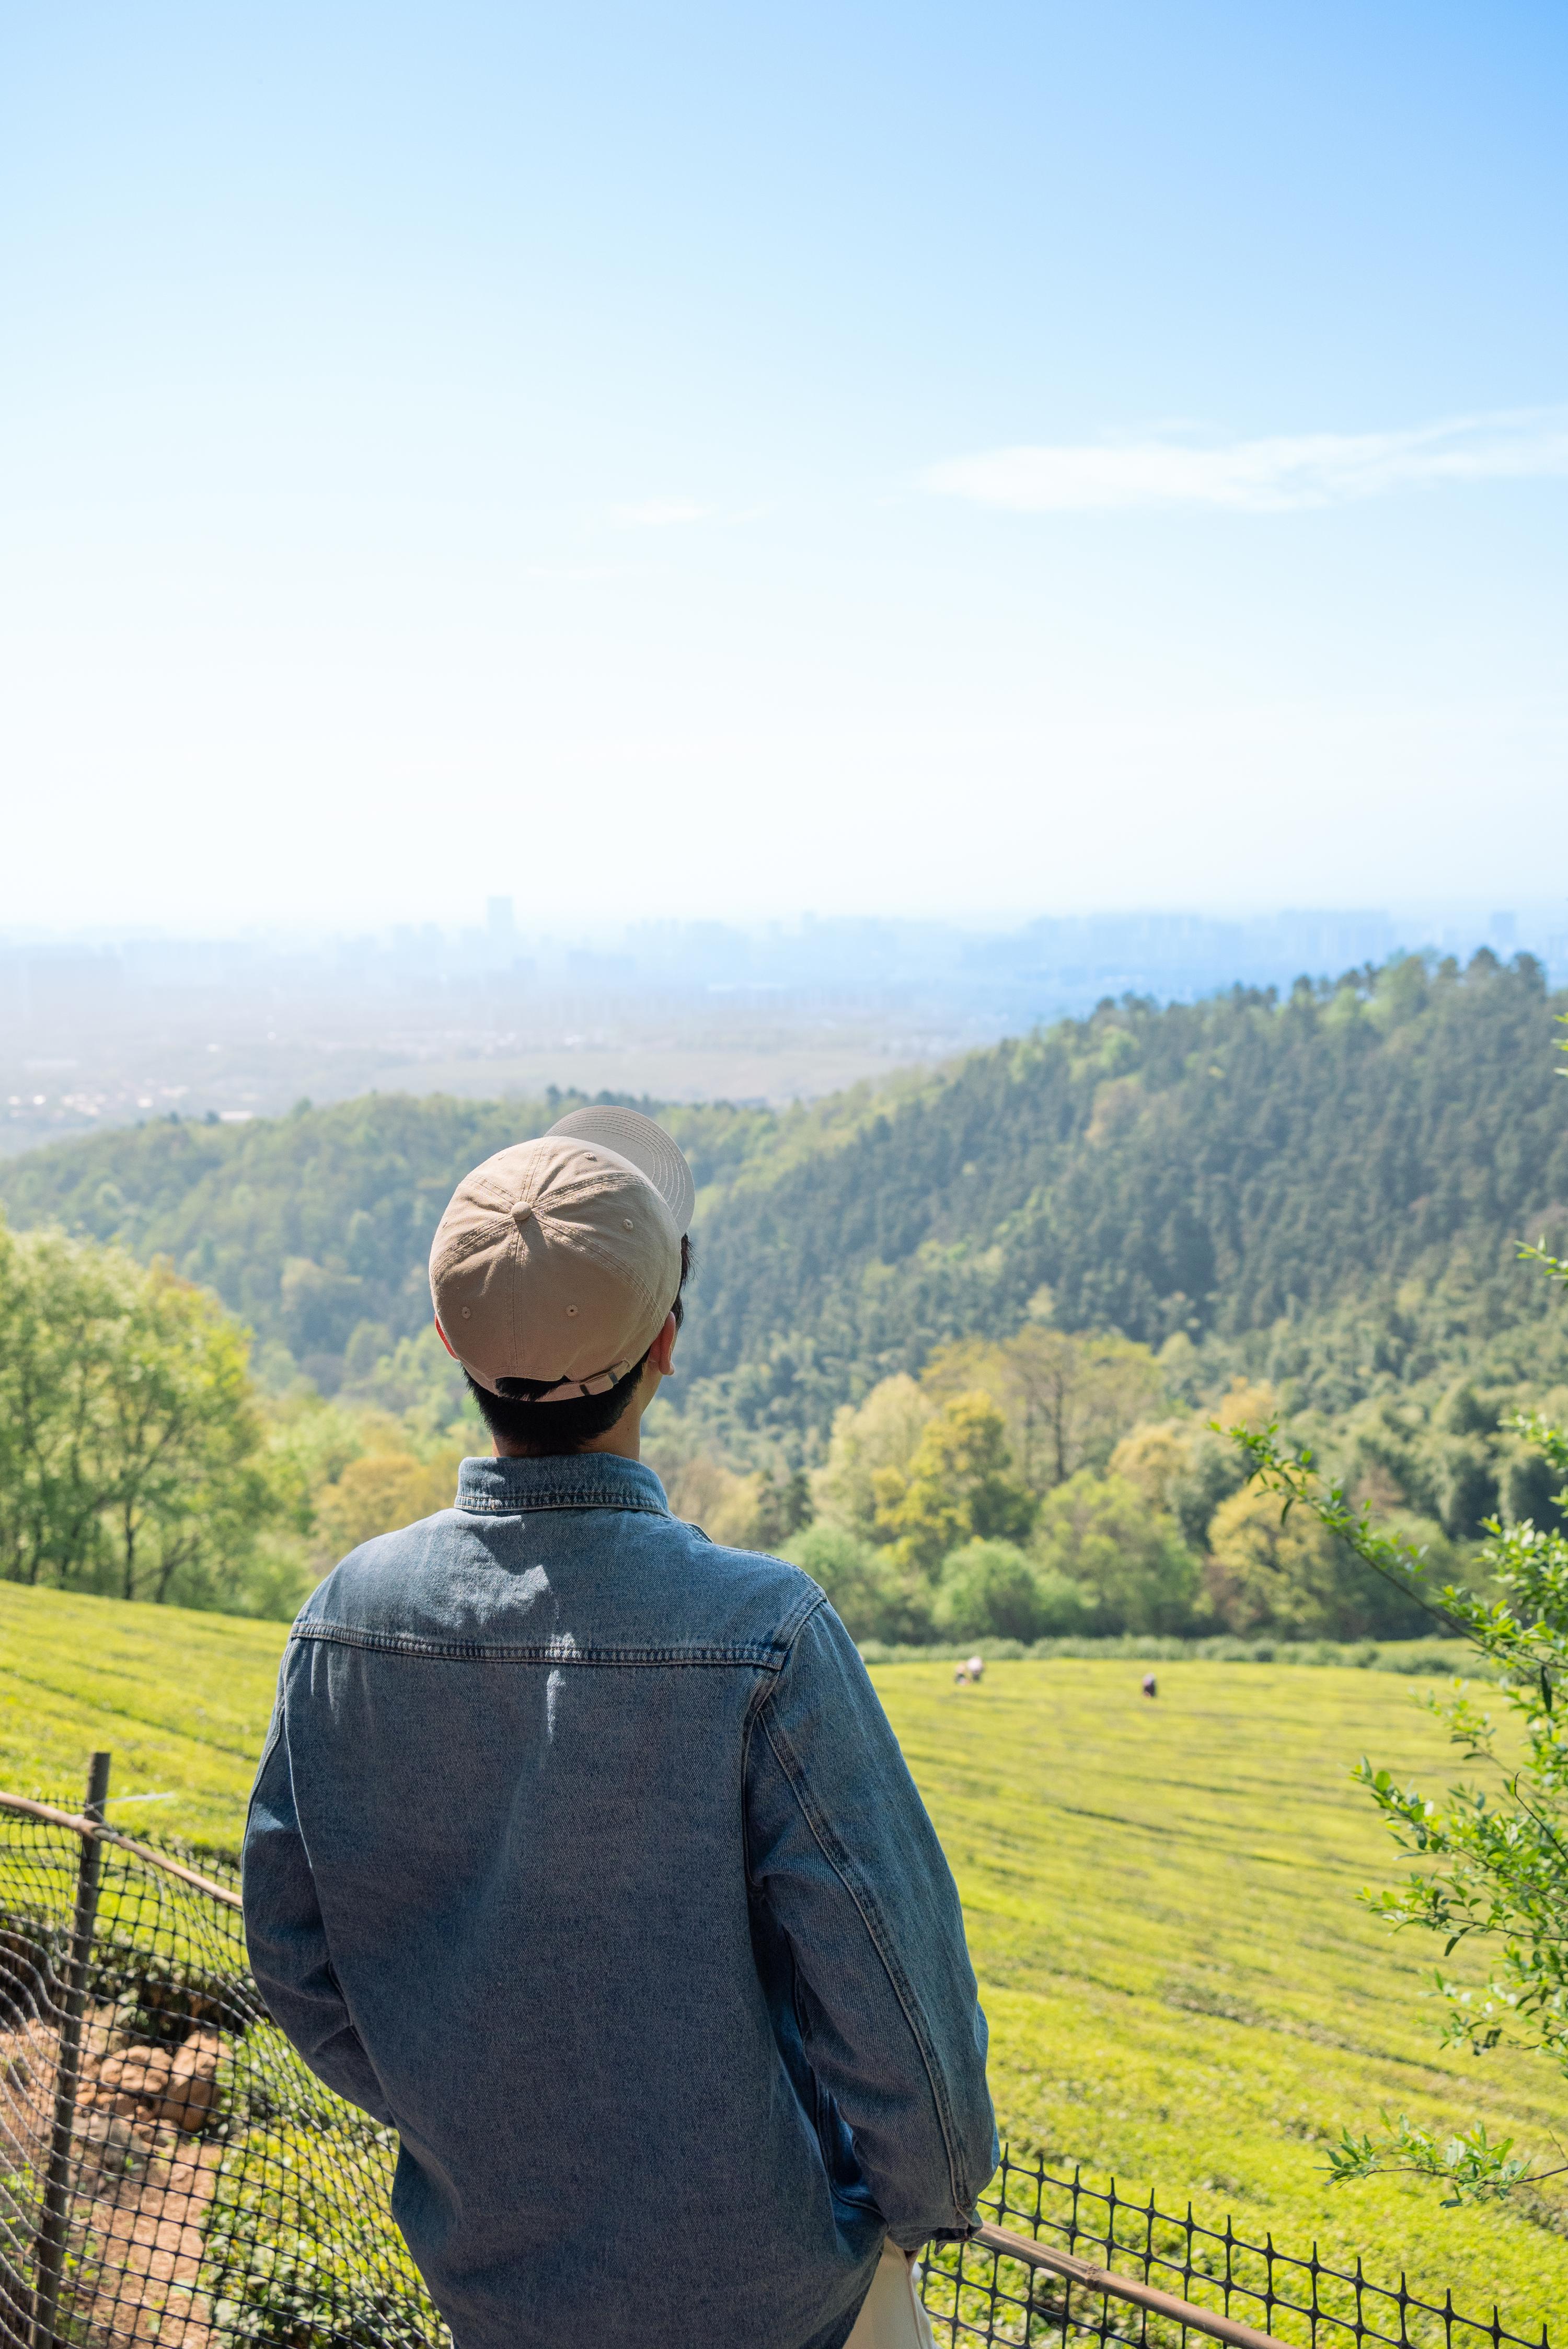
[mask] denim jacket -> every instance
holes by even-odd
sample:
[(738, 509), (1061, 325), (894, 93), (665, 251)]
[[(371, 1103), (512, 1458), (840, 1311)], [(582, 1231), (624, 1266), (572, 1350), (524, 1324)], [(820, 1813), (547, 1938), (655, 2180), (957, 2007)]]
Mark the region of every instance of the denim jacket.
[(818, 1586), (779, 1560), (718, 1547), (672, 1515), (651, 1470), (610, 1454), (549, 1459), (464, 1461), (455, 1508), (358, 1547), (315, 1590), (293, 1629), (246, 1830), (243, 1899), (252, 1963), (269, 2012), (322, 2079), (400, 2135), (393, 2212), (459, 2349), (841, 2349), (889, 2234), (903, 2249), (967, 2231), (996, 2158), (983, 2022), (951, 1873), (856, 1650)]

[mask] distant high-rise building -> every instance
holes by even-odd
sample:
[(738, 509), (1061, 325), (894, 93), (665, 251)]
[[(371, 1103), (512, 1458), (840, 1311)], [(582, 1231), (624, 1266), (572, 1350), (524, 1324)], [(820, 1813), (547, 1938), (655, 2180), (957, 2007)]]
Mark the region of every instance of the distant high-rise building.
[(486, 899), (486, 923), (490, 938), (495, 942), (508, 942), (513, 937), (515, 930), (513, 900), (511, 895), (492, 895)]
[(1489, 942), (1493, 947), (1511, 952), (1516, 945), (1518, 926), (1516, 915), (1511, 911), (1497, 911), (1491, 916), (1489, 926)]

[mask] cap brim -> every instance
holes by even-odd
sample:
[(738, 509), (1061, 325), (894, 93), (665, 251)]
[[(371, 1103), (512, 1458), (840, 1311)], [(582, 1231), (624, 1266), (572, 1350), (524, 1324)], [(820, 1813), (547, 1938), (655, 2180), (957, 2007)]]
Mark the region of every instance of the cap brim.
[(548, 1132), (578, 1140), (597, 1141), (625, 1159), (647, 1178), (667, 1205), (678, 1234), (688, 1232), (695, 1203), (695, 1184), (688, 1164), (672, 1137), (653, 1120), (634, 1111), (611, 1104), (579, 1109), (558, 1121)]

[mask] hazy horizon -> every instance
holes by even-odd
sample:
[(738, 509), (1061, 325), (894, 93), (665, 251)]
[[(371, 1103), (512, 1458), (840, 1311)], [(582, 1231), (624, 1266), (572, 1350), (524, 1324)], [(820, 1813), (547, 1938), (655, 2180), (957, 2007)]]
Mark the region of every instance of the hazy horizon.
[(1322, 898), (1095, 901), (1079, 905), (998, 903), (955, 916), (936, 905), (853, 906), (828, 912), (810, 904), (750, 917), (721, 901), (686, 914), (654, 907), (571, 921), (551, 910), (540, 915), (511, 891), (460, 895), (442, 904), (423, 896), (366, 908), (355, 918), (289, 916), (167, 920), (133, 915), (98, 921), (34, 922), (0, 919), (0, 952), (59, 947), (219, 943), (257, 944), (284, 951), (432, 928), (450, 937), (484, 927), (489, 903), (507, 904), (516, 930), (562, 950), (642, 934), (722, 928), (739, 936), (795, 937), (813, 928), (942, 929), (967, 936), (1006, 936), (1046, 924), (1205, 923), (1239, 927), (1281, 922), (1382, 918), (1408, 952), (1454, 942), (1490, 943), (1489, 930), (1500, 919), (1543, 941), (1568, 932), (1568, 886), (1541, 895), (1514, 890), (1505, 903), (1485, 894), (1406, 899), (1371, 895)]
[(460, 924), (393, 923), (372, 932), (26, 940), (0, 931), (0, 1152), (168, 1112), (237, 1121), (374, 1091), (539, 1097), (552, 1087), (683, 1102), (720, 1099), (778, 1105), (944, 1061), (1129, 993), (1159, 1001), (1192, 1000), (1238, 984), (1283, 990), (1302, 976), (1322, 983), (1408, 950), (1466, 960), (1482, 946), (1501, 958), (1532, 952), (1554, 983), (1568, 981), (1568, 905), (1436, 911), (1405, 920), (1389, 909), (1292, 910), (1238, 918), (1145, 910), (985, 927), (917, 919), (810, 917), (763, 926), (655, 920), (579, 937), (544, 935), (510, 896), (495, 895)]

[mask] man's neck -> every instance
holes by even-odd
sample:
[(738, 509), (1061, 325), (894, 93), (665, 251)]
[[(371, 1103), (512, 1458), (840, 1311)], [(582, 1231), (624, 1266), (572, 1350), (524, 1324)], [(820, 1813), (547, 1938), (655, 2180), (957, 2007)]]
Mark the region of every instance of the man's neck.
[(629, 1410), (624, 1420), (603, 1435), (577, 1447), (574, 1454), (568, 1455), (541, 1454), (510, 1444), (499, 1437), (492, 1440), (493, 1455), (498, 1458), (530, 1458), (575, 1456), (580, 1454), (609, 1454), (634, 1461), (640, 1461), (640, 1431), (641, 1413)]
[[(637, 1391), (618, 1420), (603, 1433), (577, 1448), (580, 1452), (607, 1454), (634, 1461), (640, 1461), (640, 1433), (644, 1414), (662, 1381), (657, 1370), (645, 1371)], [(511, 1445), (497, 1435), (492, 1442), (493, 1455), (499, 1458), (562, 1456), (543, 1454)], [(542, 1411), (550, 1409), (548, 1404), (538, 1407)]]

